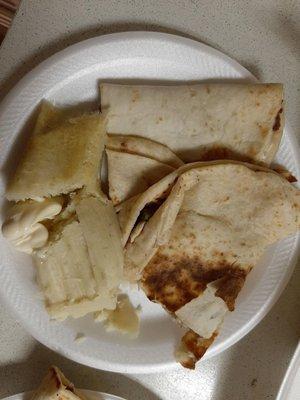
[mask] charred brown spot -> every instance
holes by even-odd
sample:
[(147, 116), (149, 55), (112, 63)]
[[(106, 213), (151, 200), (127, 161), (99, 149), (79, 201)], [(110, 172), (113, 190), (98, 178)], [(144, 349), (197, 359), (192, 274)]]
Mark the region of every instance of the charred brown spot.
[(267, 136), (269, 132), (269, 127), (264, 125), (262, 125), (258, 123), (257, 125), (258, 125), (260, 133), (263, 138)]
[(50, 371), (51, 371), (53, 378), (55, 382), (55, 384), (58, 390), (61, 386), (61, 382), (58, 376), (57, 375), (55, 368), (51, 367)]
[(284, 109), (280, 108), (276, 115), (274, 123), (272, 128), (274, 132), (279, 130), (279, 129), (281, 125), (281, 119), (280, 114), (281, 114), (283, 110)]
[(127, 142), (121, 142), (121, 147), (123, 148), (127, 148), (128, 146)]
[(285, 178), (289, 181), (287, 182), (293, 183), (297, 182), (297, 178), (291, 174), (290, 174)]
[[(233, 311), (235, 307), (235, 301), (239, 293), (243, 286), (245, 281), (246, 275), (245, 271), (240, 270), (241, 276), (225, 276), (220, 282), (220, 284), (216, 293), (216, 296), (218, 296), (222, 298), (226, 303), (230, 311)], [(244, 275), (241, 273), (244, 272)]]
[(247, 155), (241, 154), (226, 147), (218, 145), (215, 145), (211, 147), (202, 151), (199, 157), (199, 161), (210, 161), (224, 159), (230, 159), (242, 161), (247, 162), (252, 162), (253, 160), (250, 153), (248, 157)]
[(222, 147), (214, 147), (210, 149), (209, 149), (205, 152), (202, 154), (201, 159), (204, 160), (211, 161), (209, 160), (224, 159), (230, 158), (230, 150), (226, 148)]
[(75, 389), (73, 384), (71, 384), (67, 386), (66, 387), (65, 389), (72, 392), (73, 394), (75, 391)]
[(138, 89), (134, 89), (132, 93), (132, 102), (137, 102), (135, 101), (139, 100), (140, 96), (140, 93)]
[(250, 146), (249, 150), (249, 154), (253, 159), (257, 154), (257, 149), (252, 145), (253, 146)]
[[(203, 262), (199, 256), (190, 257), (184, 254), (181, 258), (167, 257), (157, 253), (143, 271), (142, 284), (145, 291), (150, 300), (161, 303), (169, 312), (174, 312), (198, 296), (205, 290), (208, 283), (222, 278), (226, 278), (225, 285), (220, 287), (220, 297), (224, 296), (224, 301), (228, 301), (231, 307), (234, 302), (234, 293), (238, 293), (240, 289), (240, 278), (245, 279), (246, 271), (242, 270), (236, 265), (231, 264), (223, 258), (219, 258), (219, 260), (214, 262)], [(232, 280), (232, 287), (228, 286)], [(237, 284), (239, 289), (234, 289)]]
[(292, 183), (297, 182), (297, 178), (289, 171), (285, 168), (279, 165), (275, 165), (277, 166), (273, 167), (273, 170), (279, 174), (283, 177), (289, 182)]

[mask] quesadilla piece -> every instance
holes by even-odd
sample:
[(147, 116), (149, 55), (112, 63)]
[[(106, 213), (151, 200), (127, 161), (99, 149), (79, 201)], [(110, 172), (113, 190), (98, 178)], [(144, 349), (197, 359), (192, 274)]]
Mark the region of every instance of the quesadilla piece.
[(116, 205), (146, 190), (150, 186), (174, 170), (174, 168), (166, 164), (160, 162), (154, 159), (135, 154), (126, 153), (114, 150), (106, 149), (108, 165), (109, 196), (115, 206)]
[(182, 160), (178, 157), (166, 146), (160, 143), (141, 137), (137, 136), (125, 135), (108, 135), (106, 146), (107, 149), (143, 156), (160, 162), (168, 165), (174, 168), (178, 168), (184, 164)]
[(281, 84), (223, 83), (203, 83), (191, 85), (164, 86), (136, 85), (123, 85), (103, 83), (100, 87), (101, 95), (101, 110), (107, 110), (107, 132), (125, 135), (137, 135), (165, 144), (185, 162), (219, 159), (236, 159), (244, 161), (254, 161), (268, 165), (273, 159), (277, 151), (282, 134), (284, 121), (283, 110), (283, 88)]
[(300, 192), (286, 180), (273, 171), (254, 165), (222, 161), (195, 167), (185, 172), (174, 182), (171, 192), (163, 204), (146, 223), (141, 233), (132, 243), (128, 242), (125, 249), (125, 268), (127, 276), (140, 281), (143, 288), (150, 300), (158, 302), (192, 333), (187, 333), (183, 339), (183, 347), (187, 350), (184, 365), (192, 367), (216, 337), (226, 312), (234, 310), (235, 300), (244, 283), (247, 275), (256, 264), (269, 245), (294, 233), (300, 228)]
[(47, 104), (42, 106), (33, 135), (30, 137), (27, 148), (7, 189), (6, 195), (7, 199), (17, 201), (29, 199), (45, 198), (69, 193), (77, 189), (85, 188), (88, 193), (100, 195), (104, 200), (104, 196), (101, 192), (98, 179), (103, 151), (106, 138), (104, 117), (98, 113), (81, 115), (76, 117), (67, 118), (63, 110)]
[[(144, 213), (152, 215), (157, 208), (168, 195), (173, 184), (180, 175), (189, 170), (197, 167), (222, 163), (236, 163), (240, 164), (240, 161), (228, 160), (217, 160), (219, 161), (202, 162), (198, 162), (186, 164), (179, 168), (145, 190), (144, 192), (129, 199), (116, 206), (116, 210), (118, 214), (122, 235), (122, 243), (125, 245), (135, 226), (138, 222), (144, 219)], [(284, 169), (282, 176), (290, 181), (289, 176)], [(255, 168), (259, 170), (266, 170), (263, 166), (256, 166)], [(250, 169), (255, 167), (251, 164), (244, 163), (244, 165), (249, 165)]]
[(69, 381), (57, 367), (52, 366), (44, 379), (39, 387), (34, 393), (31, 399), (32, 400), (85, 400), (85, 397), (75, 389), (74, 385)]

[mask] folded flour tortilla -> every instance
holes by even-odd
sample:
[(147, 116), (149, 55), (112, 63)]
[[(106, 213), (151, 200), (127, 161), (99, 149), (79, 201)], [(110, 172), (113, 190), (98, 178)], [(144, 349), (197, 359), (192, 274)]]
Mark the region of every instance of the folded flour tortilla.
[(54, 366), (50, 368), (48, 373), (37, 390), (34, 393), (31, 400), (85, 400), (85, 397), (75, 389), (74, 385), (69, 381), (57, 367)]
[(108, 168), (109, 196), (115, 206), (116, 205), (146, 190), (150, 186), (174, 170), (174, 168), (168, 165), (154, 159), (135, 154), (112, 150), (106, 149)]
[[(256, 264), (269, 245), (296, 232), (300, 227), (300, 192), (286, 180), (272, 170), (245, 163), (220, 161), (212, 163), (198, 163), (175, 179), (170, 193), (164, 202), (146, 223), (141, 232), (132, 243), (128, 242), (125, 249), (125, 265), (127, 277), (132, 280), (140, 280), (144, 291), (151, 300), (158, 302), (186, 327), (191, 329), (181, 341), (185, 351), (185, 358), (180, 357), (182, 364), (192, 368), (215, 338), (227, 311), (233, 311), (236, 298), (244, 283), (246, 276)], [(154, 191), (154, 198), (158, 191)]]
[(184, 164), (182, 160), (178, 157), (166, 146), (162, 144), (142, 137), (127, 135), (113, 135), (109, 134), (106, 144), (106, 148), (112, 150), (146, 157), (168, 165), (176, 169)]
[(104, 83), (100, 85), (102, 111), (107, 110), (107, 133), (127, 135), (138, 135), (166, 145), (182, 159), (186, 162), (217, 159), (236, 159), (246, 161), (254, 161), (268, 165), (273, 160), (279, 145), (283, 129), (283, 88), (281, 84), (244, 84), (208, 83), (189, 85), (166, 86), (134, 85), (121, 85)]
[(157, 142), (137, 136), (109, 135), (106, 145), (106, 150), (108, 166), (108, 175), (109, 195), (114, 205), (117, 205), (142, 192), (178, 167), (182, 166), (184, 163), (166, 146)]

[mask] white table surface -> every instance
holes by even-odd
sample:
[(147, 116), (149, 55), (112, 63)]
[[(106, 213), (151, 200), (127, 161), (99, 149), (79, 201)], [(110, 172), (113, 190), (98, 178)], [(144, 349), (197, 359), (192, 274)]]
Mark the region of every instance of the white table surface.
[[(288, 122), (300, 139), (300, 0), (200, 0), (168, 0), (29, 0), (23, 0), (12, 26), (0, 49), (0, 100), (21, 77), (41, 61), (64, 47), (84, 39), (110, 32), (132, 30), (155, 30), (188, 36), (214, 46), (237, 60), (264, 82), (284, 82)], [(280, 299), (267, 316), (254, 330), (238, 343), (220, 355), (199, 365), (196, 371), (186, 371), (182, 369), (168, 373), (127, 376), (95, 370), (74, 363), (52, 352), (33, 339), (11, 316), (9, 312), (0, 305), (0, 398), (35, 388), (50, 364), (57, 364), (79, 387), (109, 392), (129, 399), (170, 400), (255, 400), (274, 399), (300, 336), (300, 266), (298, 262), (294, 275)]]

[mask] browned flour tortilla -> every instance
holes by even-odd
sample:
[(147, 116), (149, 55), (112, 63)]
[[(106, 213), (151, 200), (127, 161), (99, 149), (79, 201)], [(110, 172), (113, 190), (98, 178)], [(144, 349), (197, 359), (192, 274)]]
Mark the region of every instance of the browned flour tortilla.
[[(273, 171), (244, 163), (220, 161), (213, 163), (199, 163), (179, 176), (174, 178), (171, 190), (165, 201), (145, 224), (141, 232), (133, 242), (128, 241), (125, 250), (125, 271), (130, 280), (140, 280), (143, 288), (152, 301), (158, 302), (186, 327), (193, 330), (182, 338), (182, 349), (178, 358), (183, 365), (193, 367), (216, 337), (226, 312), (234, 310), (235, 300), (244, 283), (246, 276), (256, 264), (268, 246), (277, 241), (296, 232), (300, 226), (300, 192), (285, 179)], [(148, 202), (151, 202), (151, 191), (154, 199), (158, 192), (148, 188)], [(160, 182), (167, 183), (167, 177)]]
[(108, 165), (109, 196), (115, 206), (116, 205), (146, 190), (150, 186), (158, 181), (165, 176), (174, 171), (174, 168), (151, 158), (119, 151), (111, 150), (107, 148), (106, 150)]
[(109, 135), (106, 145), (106, 150), (108, 166), (108, 175), (109, 195), (114, 205), (119, 204), (136, 195), (143, 192), (150, 186), (155, 183), (175, 169), (183, 165), (183, 161), (178, 158), (167, 146), (145, 138), (127, 135)]
[(130, 85), (123, 85), (102, 83), (100, 87), (101, 93), (101, 109), (107, 112), (107, 130), (108, 134), (138, 135), (166, 145), (182, 159), (186, 162), (219, 159), (236, 159), (246, 161), (254, 161), (268, 165), (273, 160), (279, 145), (283, 128), (283, 88), (281, 84), (234, 84), (218, 83), (170, 86)]
[(74, 386), (63, 374), (57, 367), (53, 366), (49, 370), (38, 389), (35, 391), (32, 397), (32, 400), (85, 400), (85, 398)]

